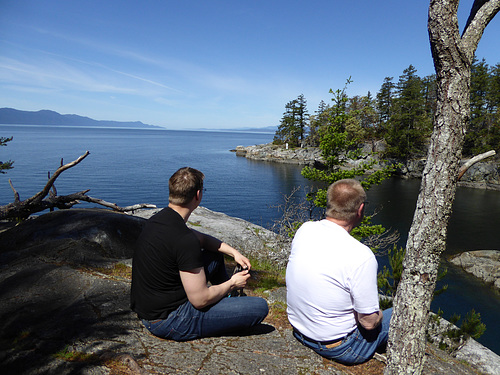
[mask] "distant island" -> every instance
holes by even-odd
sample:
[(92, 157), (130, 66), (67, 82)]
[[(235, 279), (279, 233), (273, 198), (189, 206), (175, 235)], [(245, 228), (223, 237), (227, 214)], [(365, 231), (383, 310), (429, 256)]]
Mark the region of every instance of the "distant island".
[(139, 121), (131, 122), (110, 121), (102, 120), (95, 120), (87, 117), (71, 114), (67, 114), (63, 115), (51, 110), (29, 111), (25, 111), (8, 108), (0, 108), (0, 124), (7, 125), (38, 125), (61, 126), (94, 127), (146, 128), (152, 128), (163, 129), (159, 126), (145, 124)]

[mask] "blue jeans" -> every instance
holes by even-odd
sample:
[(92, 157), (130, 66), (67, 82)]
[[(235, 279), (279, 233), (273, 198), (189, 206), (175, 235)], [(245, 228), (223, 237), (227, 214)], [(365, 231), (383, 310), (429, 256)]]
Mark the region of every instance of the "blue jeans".
[(392, 312), (392, 308), (383, 311), (383, 319), (381, 324), (374, 330), (368, 331), (359, 326), (342, 340), (341, 344), (332, 348), (328, 348), (329, 345), (324, 345), (319, 342), (311, 340), (294, 331), (295, 338), (304, 345), (312, 349), (318, 354), (326, 358), (331, 359), (344, 364), (358, 364), (368, 361), (378, 349), (384, 349), (387, 343), (390, 320)]
[[(166, 319), (161, 319), (152, 321), (141, 320), (145, 327), (155, 336), (176, 341), (185, 341), (205, 337), (210, 337), (245, 329), (261, 323), (268, 313), (268, 305), (264, 298), (244, 296), (240, 297), (222, 298), (219, 302), (202, 309), (197, 309), (188, 301), (181, 305), (174, 311), (169, 314)], [(219, 284), (229, 279), (225, 270), (223, 254), (204, 251), (205, 271), (208, 280), (213, 284)]]

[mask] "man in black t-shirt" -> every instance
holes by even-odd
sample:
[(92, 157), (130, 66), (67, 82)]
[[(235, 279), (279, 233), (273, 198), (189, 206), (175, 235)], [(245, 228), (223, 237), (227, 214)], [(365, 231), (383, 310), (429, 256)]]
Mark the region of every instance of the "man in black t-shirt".
[[(193, 168), (185, 167), (174, 173), (169, 181), (169, 206), (148, 220), (138, 240), (133, 259), (131, 296), (131, 307), (151, 333), (159, 337), (181, 341), (217, 335), (247, 328), (260, 323), (267, 315), (269, 309), (265, 300), (257, 297), (226, 298), (230, 292), (245, 287), (250, 276), (249, 271), (251, 267), (249, 260), (232, 247), (213, 237), (188, 228), (186, 223), (190, 215), (200, 204), (203, 193), (203, 173)], [(224, 266), (224, 254), (231, 256), (244, 270), (235, 274), (229, 279)]]

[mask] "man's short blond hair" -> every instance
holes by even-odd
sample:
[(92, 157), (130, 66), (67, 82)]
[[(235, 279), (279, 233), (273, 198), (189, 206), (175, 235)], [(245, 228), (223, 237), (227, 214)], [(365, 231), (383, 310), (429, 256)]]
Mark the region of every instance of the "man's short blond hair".
[(350, 222), (356, 218), (357, 212), (361, 204), (365, 202), (366, 198), (366, 193), (358, 180), (350, 179), (343, 179), (331, 184), (328, 189), (327, 196), (327, 203), (326, 216), (339, 220)]
[(190, 167), (183, 167), (176, 171), (169, 179), (169, 202), (178, 205), (187, 205), (195, 197), (198, 191), (203, 190), (203, 186), (204, 174), (198, 170)]

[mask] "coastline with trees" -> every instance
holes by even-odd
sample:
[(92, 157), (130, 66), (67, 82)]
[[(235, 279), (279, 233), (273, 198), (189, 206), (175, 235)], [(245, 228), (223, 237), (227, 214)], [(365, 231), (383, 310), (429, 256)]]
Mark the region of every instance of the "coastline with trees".
[[(351, 148), (360, 143), (373, 143), (384, 139), (386, 146), (382, 156), (402, 161), (421, 158), (426, 156), (432, 129), (432, 119), (436, 111), (436, 75), (419, 77), (415, 66), (411, 65), (403, 71), (395, 83), (393, 77), (386, 77), (375, 97), (369, 92), (364, 96), (347, 96), (348, 85), (343, 90), (329, 91), (334, 95), (333, 102), (341, 99), (342, 103), (330, 105), (321, 100), (315, 113), (308, 116), (307, 100), (302, 94), (285, 105), (285, 111), (279, 125), (274, 138), (274, 144), (292, 147), (320, 147), (321, 139), (329, 125), (329, 119), (333, 116), (338, 119), (338, 110), (343, 111), (342, 123), (338, 133), (343, 133)], [(471, 114), (463, 151), (463, 157), (467, 158), (487, 151), (500, 149), (500, 62), (493, 66), (488, 65), (484, 59), (480, 60), (475, 59), (471, 69), (470, 106)], [(353, 82), (349, 78), (347, 83)]]

